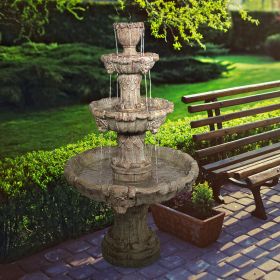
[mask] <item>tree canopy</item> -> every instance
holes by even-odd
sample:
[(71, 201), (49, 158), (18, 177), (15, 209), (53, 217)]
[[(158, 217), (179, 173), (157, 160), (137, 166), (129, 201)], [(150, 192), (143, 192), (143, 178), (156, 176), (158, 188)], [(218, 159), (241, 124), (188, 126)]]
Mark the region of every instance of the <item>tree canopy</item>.
[[(190, 45), (198, 44), (203, 47), (203, 34), (201, 30), (202, 26), (226, 32), (230, 27), (231, 23), (230, 13), (228, 7), (231, 0), (117, 0), (120, 9), (125, 9), (133, 5), (138, 10), (144, 10), (147, 15), (147, 21), (151, 28), (151, 32), (154, 37), (167, 39), (168, 34), (172, 35), (174, 49), (181, 49), (183, 41)], [(45, 25), (49, 22), (50, 11), (50, 7), (54, 6), (58, 10), (62, 12), (67, 11), (74, 15), (77, 19), (81, 19), (86, 7), (85, 2), (91, 1), (79, 0), (1, 0), (0, 5), (0, 20), (6, 24), (12, 21), (17, 22), (20, 28), (20, 37), (30, 38), (35, 33), (43, 34)], [(240, 9), (240, 13), (243, 19), (258, 24), (258, 21), (250, 17), (245, 10)]]
[(62, 12), (67, 11), (74, 15), (77, 19), (81, 19), (80, 13), (86, 10), (83, 4), (84, 0), (0, 0), (0, 20), (2, 24), (16, 23), (18, 24), (20, 31), (19, 37), (24, 37), (29, 39), (34, 33), (43, 34), (45, 25), (49, 22), (50, 11), (50, 7), (53, 6), (58, 10)]

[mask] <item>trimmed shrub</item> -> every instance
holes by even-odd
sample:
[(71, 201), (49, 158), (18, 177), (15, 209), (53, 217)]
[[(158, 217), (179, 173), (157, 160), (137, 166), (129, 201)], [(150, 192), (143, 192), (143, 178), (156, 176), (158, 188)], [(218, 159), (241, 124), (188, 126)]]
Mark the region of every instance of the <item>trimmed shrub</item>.
[(1, 201), (0, 208), (0, 261), (7, 262), (50, 246), (69, 238), (74, 238), (86, 232), (103, 228), (112, 222), (113, 214), (111, 210), (103, 203), (99, 203), (91, 200), (81, 195), (73, 188), (62, 179), (53, 181), (45, 190), (26, 185), (29, 190), (28, 192), (23, 192), (19, 195), (11, 197), (5, 202)]
[(153, 78), (153, 82), (158, 83), (191, 83), (207, 81), (211, 79), (218, 78), (223, 73), (228, 71), (228, 65), (217, 63), (203, 62), (196, 59), (184, 56), (173, 56), (169, 57), (163, 58), (156, 63), (154, 67), (152, 72)]
[(86, 137), (81, 141), (75, 144), (71, 144), (53, 151), (42, 151), (32, 152), (14, 159), (7, 158), (0, 162), (0, 261), (9, 261), (19, 257), (25, 254), (30, 254), (35, 251), (69, 238), (75, 237), (90, 230), (102, 228), (112, 222), (112, 211), (103, 203), (98, 203), (80, 195), (75, 189), (67, 184), (63, 176), (63, 171), (65, 163), (69, 158), (82, 151), (100, 146), (116, 144), (114, 133), (110, 132), (105, 135), (102, 134), (98, 135), (93, 134)]
[(108, 94), (109, 79), (99, 59), (102, 54), (108, 52), (108, 50), (84, 44), (69, 44), (61, 45), (53, 44), (49, 45), (41, 44), (24, 44), (20, 46), (8, 47), (0, 46), (0, 73), (1, 77), (0, 84), (0, 105), (8, 105), (20, 108), (43, 108), (76, 103), (88, 102), (103, 97)]
[(275, 34), (268, 37), (267, 38), (265, 43), (265, 47), (268, 54), (276, 60), (280, 60), (280, 32), (279, 34)]
[[(93, 100), (108, 96), (109, 92), (109, 78), (103, 65), (100, 60), (100, 55), (113, 51), (84, 44), (66, 44), (62, 45), (54, 44), (47, 45), (43, 44), (29, 44), (19, 46), (9, 47), (0, 46), (0, 106), (24, 109), (38, 109), (65, 105), (79, 103), (88, 103)], [(216, 63), (204, 62), (185, 56), (176, 57), (172, 56), (163, 58), (157, 63), (152, 71), (155, 83), (181, 83), (205, 81), (219, 77), (223, 72), (227, 71), (227, 65)], [(116, 92), (115, 87), (117, 83), (113, 83), (113, 93)]]
[(228, 43), (224, 44), (228, 47), (233, 51), (242, 52), (258, 52), (263, 53), (265, 52), (264, 45), (266, 38), (270, 35), (279, 32), (280, 26), (279, 13), (275, 12), (250, 12), (250, 15), (260, 21), (260, 25), (256, 26), (245, 21), (243, 21), (238, 12), (232, 12), (233, 26), (229, 33), (227, 34), (228, 38)]

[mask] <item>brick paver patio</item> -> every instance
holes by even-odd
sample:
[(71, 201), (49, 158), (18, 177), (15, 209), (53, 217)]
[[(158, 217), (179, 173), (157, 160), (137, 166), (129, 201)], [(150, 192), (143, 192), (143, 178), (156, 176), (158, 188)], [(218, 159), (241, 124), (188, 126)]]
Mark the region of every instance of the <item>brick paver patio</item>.
[(265, 221), (259, 220), (251, 216), (249, 212), (254, 208), (252, 196), (248, 191), (231, 186), (227, 186), (224, 190), (226, 204), (218, 208), (226, 210), (227, 215), (224, 222), (223, 231), (218, 241), (203, 250), (157, 230), (150, 216), (149, 223), (156, 230), (161, 242), (161, 258), (155, 263), (147, 267), (136, 269), (115, 267), (107, 263), (102, 257), (100, 249), (100, 243), (106, 230), (99, 231), (82, 237), (76, 240), (71, 240), (37, 254), (7, 265), (0, 265), (0, 279), (7, 280), (13, 279), (30, 280), (60, 279), (58, 280), (83, 279), (111, 280), (118, 279), (128, 280), (157, 279), (183, 280), (190, 279), (203, 279), (207, 280), (218, 279), (243, 279), (250, 280), (259, 279), (280, 280), (280, 185), (273, 188), (263, 188), (262, 192), (269, 219)]

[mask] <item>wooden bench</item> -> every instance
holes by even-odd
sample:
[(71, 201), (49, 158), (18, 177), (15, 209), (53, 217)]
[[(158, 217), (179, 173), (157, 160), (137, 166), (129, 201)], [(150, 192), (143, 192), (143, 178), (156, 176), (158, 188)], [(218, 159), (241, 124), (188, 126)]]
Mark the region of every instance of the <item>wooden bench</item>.
[[(189, 113), (207, 112), (206, 118), (191, 121), (191, 128), (199, 128), (205, 126), (209, 126), (206, 132), (200, 133), (192, 135), (197, 147), (195, 156), (200, 166), (202, 178), (207, 180), (213, 189), (214, 198), (218, 202), (223, 203), (223, 199), (220, 194), (220, 189), (225, 183), (232, 182), (241, 187), (247, 188), (251, 190), (254, 197), (256, 208), (251, 214), (261, 219), (267, 218), (261, 196), (260, 191), (261, 186), (273, 186), (278, 183), (280, 175), (280, 114), (274, 117), (251, 122), (247, 121), (245, 117), (253, 116), (264, 113), (275, 111), (280, 109), (280, 81), (276, 81), (266, 83), (251, 85), (184, 96), (181, 101), (188, 104), (196, 103), (188, 106)], [(246, 151), (247, 145), (251, 145), (260, 141), (261, 148), (251, 151)], [(234, 110), (230, 112), (222, 112), (222, 108), (241, 105), (238, 111)], [(240, 119), (245, 120), (241, 124), (232, 126), (231, 120)], [(261, 104), (267, 100), (274, 101), (268, 105)], [(263, 91), (260, 93), (256, 93), (256, 91)], [(252, 106), (249, 108), (250, 102)]]

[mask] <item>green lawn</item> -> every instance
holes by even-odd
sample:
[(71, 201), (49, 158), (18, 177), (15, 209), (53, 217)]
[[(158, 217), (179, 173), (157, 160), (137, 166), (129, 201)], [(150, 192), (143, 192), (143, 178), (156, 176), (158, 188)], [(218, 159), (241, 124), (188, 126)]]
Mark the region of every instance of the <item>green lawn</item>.
[(80, 139), (87, 134), (97, 130), (93, 119), (87, 105), (75, 105), (77, 106), (66, 107), (57, 109), (53, 109), (41, 112), (25, 113), (16, 113), (10, 112), (8, 113), (0, 112), (0, 141), (1, 145), (0, 152), (0, 158), (7, 157), (13, 157), (17, 155), (25, 153), (29, 151), (42, 149), (49, 150), (70, 143), (72, 143)]
[[(0, 141), (1, 145), (0, 150), (0, 158), (7, 157), (12, 157), (34, 150), (43, 149), (48, 150), (70, 143), (77, 141), (87, 134), (96, 130), (95, 124), (86, 105), (78, 105), (74, 106), (49, 110), (41, 112), (25, 113), (0, 112)], [(268, 57), (260, 56), (243, 56), (229, 55), (215, 58), (218, 60), (232, 62), (233, 70), (228, 74), (221, 78), (207, 82), (193, 84), (171, 85), (164, 85), (153, 88), (153, 96), (165, 98), (175, 103), (175, 112), (169, 116), (169, 119), (177, 119), (187, 116), (186, 105), (181, 102), (181, 97), (184, 95), (237, 86), (276, 80), (280, 80), (280, 62), (275, 62)]]

